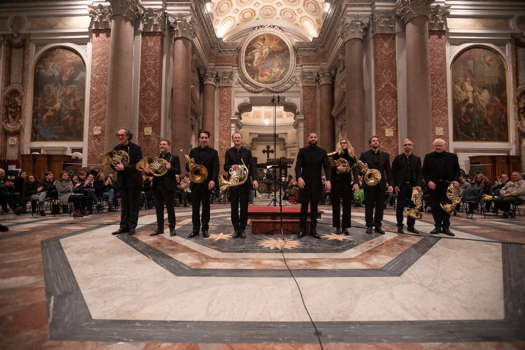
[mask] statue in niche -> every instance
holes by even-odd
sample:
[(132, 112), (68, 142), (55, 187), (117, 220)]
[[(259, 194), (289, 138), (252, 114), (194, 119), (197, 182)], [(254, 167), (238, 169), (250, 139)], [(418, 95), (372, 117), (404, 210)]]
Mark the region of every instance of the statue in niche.
[(21, 127), (22, 123), (22, 96), (21, 92), (16, 89), (9, 89), (5, 95), (4, 114), (3, 122), (4, 128), (7, 132), (11, 133), (15, 133), (19, 131)]

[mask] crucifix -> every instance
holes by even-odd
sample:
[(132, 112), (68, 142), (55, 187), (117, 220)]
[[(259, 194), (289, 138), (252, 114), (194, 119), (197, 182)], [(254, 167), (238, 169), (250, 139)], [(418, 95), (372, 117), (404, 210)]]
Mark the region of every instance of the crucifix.
[(267, 145), (265, 150), (262, 151), (263, 154), (266, 154), (267, 158), (267, 162), (268, 162), (270, 154), (273, 154), (274, 152), (275, 151), (271, 149), (269, 145)]

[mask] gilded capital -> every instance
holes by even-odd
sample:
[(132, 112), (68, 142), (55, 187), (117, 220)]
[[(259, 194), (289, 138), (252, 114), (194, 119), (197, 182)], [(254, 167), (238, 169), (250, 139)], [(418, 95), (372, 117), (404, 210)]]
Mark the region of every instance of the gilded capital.
[(112, 18), (121, 17), (130, 22), (135, 24), (139, 18), (143, 15), (144, 9), (139, 0), (110, 0), (111, 7), (112, 11)]
[(109, 30), (111, 27), (111, 21), (112, 11), (111, 6), (107, 5), (97, 4), (99, 5), (90, 5), (89, 8), (90, 23), (89, 28), (91, 30)]
[(415, 18), (420, 16), (429, 17), (430, 13), (430, 5), (434, 0), (398, 0), (396, 4), (396, 13), (402, 20), (406, 24), (413, 20)]
[(319, 85), (329, 85), (333, 84), (333, 77), (332, 73), (328, 70), (321, 70), (319, 73)]
[(177, 16), (172, 16), (168, 17), (168, 21), (171, 29), (173, 33), (173, 39), (181, 38), (185, 38), (192, 41), (195, 36), (193, 20), (191, 15), (179, 15)]
[(366, 33), (370, 20), (370, 15), (350, 15), (345, 18), (343, 26), (340, 35), (343, 41), (345, 42), (351, 39), (363, 39)]
[(142, 18), (143, 32), (163, 32), (165, 27), (165, 13), (163, 9), (145, 8)]
[(450, 5), (437, 5), (431, 7), (429, 19), (429, 30), (438, 31), (442, 31), (446, 30), (447, 26), (447, 17), (450, 12)]
[(202, 74), (202, 76), (204, 85), (211, 85), (216, 86), (217, 82), (218, 75), (217, 71), (209, 70)]
[(388, 13), (384, 12), (384, 13), (378, 12), (380, 13), (374, 13), (372, 17), (372, 28), (373, 34), (394, 34), (396, 26), (396, 18), (395, 14), (390, 12)]
[(221, 87), (232, 86), (233, 86), (234, 76), (234, 72), (232, 71), (220, 71), (222, 72), (218, 72), (218, 77), (219, 83)]

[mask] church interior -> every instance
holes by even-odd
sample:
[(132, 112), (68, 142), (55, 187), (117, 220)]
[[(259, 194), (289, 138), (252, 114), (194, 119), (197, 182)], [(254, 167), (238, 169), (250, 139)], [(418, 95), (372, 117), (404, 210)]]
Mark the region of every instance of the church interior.
[[(498, 212), (497, 199), (507, 181), (525, 185), (525, 1), (517, 0), (3, 0), (0, 6), (0, 226), (6, 228), (0, 232), (0, 349), (14, 349), (362, 349), (525, 349), (525, 186), (510, 207)], [(443, 141), (447, 151), (457, 155), (462, 196), (449, 220), (455, 235), (433, 235), (434, 218), (425, 204), (416, 223), (419, 233), (400, 232), (395, 191), (385, 191), (383, 231), (370, 234), (363, 189), (353, 194), (349, 235), (334, 231), (330, 187), (322, 189), (316, 228), (321, 237), (296, 237), (299, 211), (296, 169), (302, 150), (310, 145), (312, 133), (328, 156), (341, 151), (340, 140), (349, 140), (357, 155), (369, 150), (374, 135), (391, 163), (410, 139), (420, 160), (435, 149), (435, 140)], [(149, 235), (159, 222), (144, 174), (136, 235), (112, 235), (121, 219), (123, 189), (108, 190), (107, 179), (119, 172), (106, 159), (117, 143), (122, 129), (147, 157), (159, 156), (159, 142), (167, 139), (172, 153), (181, 160), (175, 193), (176, 234)], [(240, 135), (242, 148), (251, 151), (258, 188), (250, 188), (246, 239), (235, 239), (238, 232), (231, 224), (229, 197), (217, 190), (211, 197), (209, 236), (191, 237), (195, 216), (191, 197), (196, 195), (186, 156), (200, 145), (203, 129), (209, 137), (209, 147), (217, 151), (221, 175), (226, 171), (226, 152), (235, 145), (232, 136)], [(73, 178), (92, 177), (106, 186), (85, 213), (77, 215), (75, 204), (25, 197), (26, 182), (60, 179), (66, 171)], [(475, 204), (466, 198), (479, 183), (483, 187)]]

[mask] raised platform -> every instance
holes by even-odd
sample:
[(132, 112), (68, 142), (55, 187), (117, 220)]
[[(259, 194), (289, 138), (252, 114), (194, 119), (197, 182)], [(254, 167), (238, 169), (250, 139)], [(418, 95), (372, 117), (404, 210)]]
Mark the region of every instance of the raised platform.
[[(297, 234), (300, 230), (300, 206), (283, 206), (282, 209), (278, 206), (249, 206), (248, 211), (248, 217), (251, 223), (252, 230), (252, 234), (281, 234), (281, 216), (282, 218), (282, 226), (285, 234)], [(309, 207), (307, 219), (308, 224), (310, 221), (310, 207)], [(322, 210), (318, 210), (318, 219), (320, 219), (323, 212)], [(307, 224), (306, 231), (308, 234), (310, 225)]]

